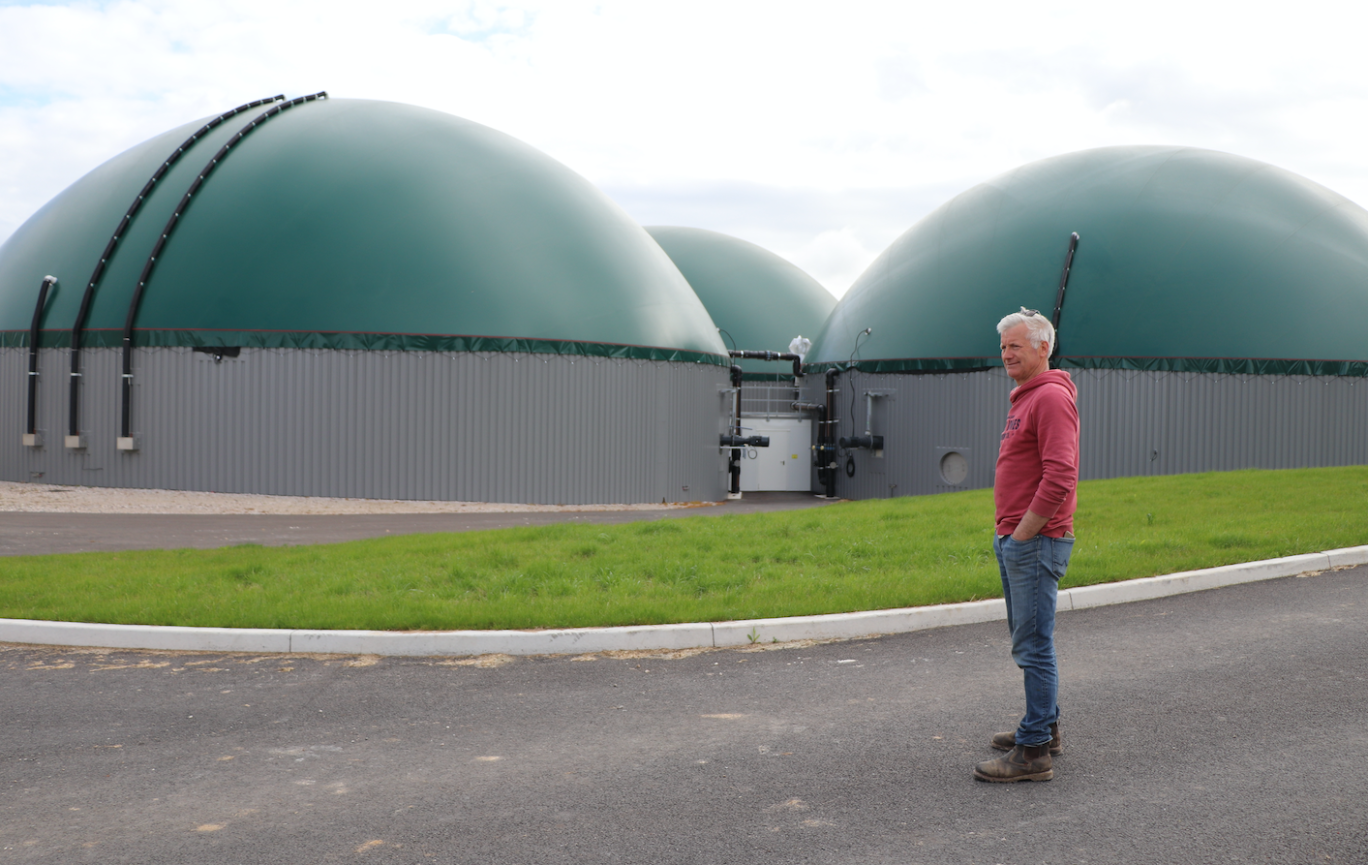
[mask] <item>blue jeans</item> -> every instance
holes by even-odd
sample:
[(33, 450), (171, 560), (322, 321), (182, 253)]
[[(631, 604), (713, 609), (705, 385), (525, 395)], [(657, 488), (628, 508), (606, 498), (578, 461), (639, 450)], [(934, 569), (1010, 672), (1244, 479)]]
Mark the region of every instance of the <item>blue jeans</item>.
[(1039, 745), (1051, 741), (1050, 725), (1058, 721), (1059, 711), (1057, 702), (1058, 676), (1053, 635), (1054, 631), (1058, 582), (1065, 574), (1074, 542), (1072, 538), (1052, 538), (1039, 535), (1024, 543), (1006, 536), (995, 536), (994, 549), (999, 565), (1007, 611), (1007, 619), (1012, 638), (1012, 658), (1024, 673), (1026, 712), (1015, 734), (1019, 745)]

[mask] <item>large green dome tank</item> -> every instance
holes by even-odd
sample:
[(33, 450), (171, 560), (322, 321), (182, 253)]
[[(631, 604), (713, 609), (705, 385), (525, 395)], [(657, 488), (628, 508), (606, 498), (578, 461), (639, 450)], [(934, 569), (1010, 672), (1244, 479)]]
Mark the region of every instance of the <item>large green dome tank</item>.
[[(1071, 232), (1080, 235), (1059, 323), (1062, 366), (1219, 372), (1363, 375), (1368, 372), (1368, 342), (1361, 333), (1368, 316), (1368, 211), (1313, 181), (1261, 162), (1225, 153), (1177, 146), (1126, 146), (1076, 152), (1022, 166), (960, 194), (912, 227), (875, 261), (837, 305), (808, 359), (812, 364), (844, 364), (853, 354), (864, 371), (947, 371), (1000, 365), (994, 325), (1021, 305), (1052, 314)], [(871, 335), (855, 343), (867, 326)]]
[[(165, 133), (119, 155), (80, 179), (29, 219), (0, 249), (0, 417), (0, 478), (53, 483), (294, 495), (560, 504), (710, 501), (725, 495), (725, 464), (717, 444), (726, 422), (719, 396), (728, 381), (726, 348), (701, 301), (664, 251), (619, 207), (570, 169), (511, 137), (466, 120), (412, 106), (314, 95), (261, 100)], [(47, 291), (36, 347), (29, 344), (35, 303)]]
[[(792, 263), (759, 246), (722, 233), (695, 228), (666, 226), (648, 226), (646, 230), (672, 259), (702, 301), (717, 326), (727, 333), (737, 349), (788, 352), (790, 342), (799, 335), (812, 339), (821, 328), (837, 300), (812, 277)], [(746, 359), (738, 361), (748, 378), (784, 377), (785, 365), (760, 360)]]
[[(725, 363), (725, 348), (701, 303), (666, 255), (622, 210), (580, 176), (533, 148), (488, 127), (428, 109), (377, 101), (326, 98), (284, 111), (245, 136), (195, 193), (153, 271), (136, 313), (136, 345), (526, 351)], [(203, 121), (168, 131), (113, 158), (73, 184), (24, 224), (0, 249), (0, 328), (8, 345), (25, 344), (40, 282), (49, 273), (61, 281), (43, 317), (43, 346), (67, 345), (87, 281), (122, 214), (160, 163)], [(85, 339), (87, 346), (118, 345), (134, 287), (156, 238), (198, 171), (244, 122), (236, 119), (209, 132), (159, 182), (118, 246), (92, 298)]]

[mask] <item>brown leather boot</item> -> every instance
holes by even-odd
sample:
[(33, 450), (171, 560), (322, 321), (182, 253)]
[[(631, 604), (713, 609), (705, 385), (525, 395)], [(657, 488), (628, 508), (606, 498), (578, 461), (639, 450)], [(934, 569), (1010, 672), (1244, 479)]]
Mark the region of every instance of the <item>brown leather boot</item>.
[[(1003, 751), (1010, 751), (1016, 746), (1015, 737), (1015, 731), (996, 733), (992, 738), (990, 743), (993, 748)], [(1050, 726), (1052, 738), (1049, 744), (1049, 751), (1052, 756), (1059, 756), (1063, 751), (1058, 722)]]
[(1008, 755), (977, 764), (973, 773), (976, 779), (993, 782), (1048, 781), (1053, 778), (1052, 763), (1048, 743), (1036, 746), (1015, 745)]

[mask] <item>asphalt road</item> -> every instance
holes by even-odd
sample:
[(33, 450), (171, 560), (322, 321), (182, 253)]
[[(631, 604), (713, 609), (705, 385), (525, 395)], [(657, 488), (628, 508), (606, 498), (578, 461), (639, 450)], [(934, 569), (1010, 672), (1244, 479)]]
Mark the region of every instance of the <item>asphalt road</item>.
[(547, 512), (452, 514), (289, 515), (187, 515), (91, 514), (0, 512), (0, 556), (142, 549), (210, 548), (252, 543), (268, 546), (326, 543), (410, 533), (457, 532), (558, 523), (610, 524), (634, 521), (775, 511), (823, 506), (833, 502), (805, 493), (767, 492), (745, 494), (742, 499), (705, 507), (629, 511)]
[(466, 666), (450, 660), (158, 654), (8, 648), (0, 657), (0, 863), (125, 863), (756, 863), (1366, 863), (1368, 855), (1368, 569), (1360, 568), (1060, 615), (1064, 752), (1049, 783), (994, 785), (971, 780), (972, 763), (992, 756), (987, 736), (1012, 725), (1021, 706), (1020, 685), (1001, 622), (842, 643), (668, 656), (522, 659)]

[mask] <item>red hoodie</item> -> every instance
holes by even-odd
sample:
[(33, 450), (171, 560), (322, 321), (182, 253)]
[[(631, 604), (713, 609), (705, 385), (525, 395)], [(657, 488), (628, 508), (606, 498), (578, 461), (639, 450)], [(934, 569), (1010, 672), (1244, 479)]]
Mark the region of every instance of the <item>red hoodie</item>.
[(1076, 388), (1067, 373), (1061, 370), (1049, 370), (1011, 391), (1011, 404), (1001, 442), (995, 477), (996, 532), (1000, 535), (1012, 534), (1028, 509), (1049, 519), (1040, 534), (1059, 538), (1072, 529), (1072, 518), (1076, 508), (1076, 489), (1078, 477), (1079, 422), (1076, 404)]

